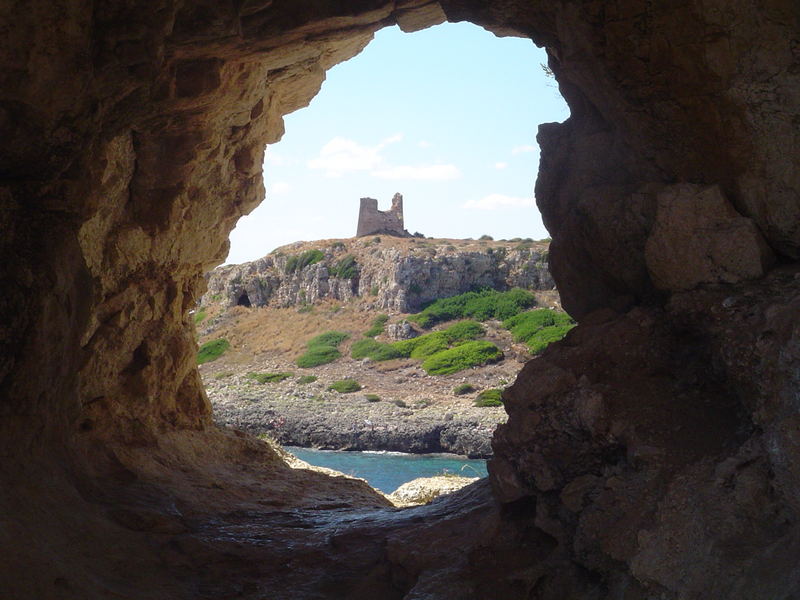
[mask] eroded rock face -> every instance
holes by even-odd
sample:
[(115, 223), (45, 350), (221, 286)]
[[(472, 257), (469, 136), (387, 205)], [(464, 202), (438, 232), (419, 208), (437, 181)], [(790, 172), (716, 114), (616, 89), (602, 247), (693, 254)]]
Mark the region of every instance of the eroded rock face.
[[(652, 598), (772, 598), (799, 595), (796, 571), (800, 444), (797, 438), (798, 340), (797, 279), (792, 271), (755, 284), (722, 284), (671, 296), (656, 289), (662, 270), (645, 256), (647, 239), (659, 240), (657, 189), (682, 184), (717, 186), (726, 199), (731, 233), (714, 232), (725, 248), (730, 234), (748, 235), (747, 278), (769, 265), (757, 235), (784, 264), (800, 259), (800, 188), (797, 129), (800, 88), (798, 6), (793, 0), (674, 3), (450, 0), (326, 2), (104, 2), (37, 1), (0, 8), (0, 256), (2, 332), (0, 374), (1, 512), (16, 517), (0, 531), (2, 588), (13, 597), (264, 597), (269, 589), (355, 597)], [(284, 132), (281, 116), (307, 103), (319, 89), (327, 68), (361, 51), (377, 28), (397, 22), (409, 31), (444, 20), (470, 20), (502, 35), (523, 35), (545, 46), (572, 117), (539, 129), (542, 158), (536, 196), (553, 239), (550, 264), (565, 308), (583, 322), (564, 343), (528, 366), (509, 393), (509, 423), (496, 435), (492, 478), (497, 500), (475, 492), (459, 518), (447, 519), (450, 504), (398, 521), (376, 517), (343, 525), (317, 522), (270, 546), (270, 507), (381, 505), (367, 490), (286, 472), (269, 449), (214, 428), (196, 369), (188, 312), (203, 290), (203, 272), (223, 260), (228, 232), (264, 196), (260, 170), (264, 147)], [(308, 562), (287, 578), (280, 568), (304, 553)], [(670, 291), (686, 285), (672, 266), (665, 285)], [(697, 223), (718, 218), (700, 206)]]
[(774, 256), (753, 221), (739, 215), (723, 195), (718, 186), (703, 188), (687, 184), (665, 188), (658, 195), (655, 223), (645, 246), (645, 257), (648, 270), (655, 285), (661, 290), (678, 291), (690, 289), (704, 283), (733, 283), (761, 277), (774, 260)]
[[(305, 244), (296, 243), (255, 261), (221, 267), (211, 272), (208, 278), (208, 291), (201, 299), (201, 304), (222, 303), (227, 306), (243, 305), (284, 307), (312, 303), (325, 298), (347, 301), (360, 297), (370, 301), (374, 308), (406, 313), (418, 311), (424, 303), (486, 287), (497, 289), (521, 288), (535, 290), (553, 290), (554, 283), (547, 267), (548, 245), (545, 241), (533, 244), (499, 243), (485, 249), (472, 244), (466, 248), (457, 248), (445, 240), (403, 243), (397, 240), (391, 245), (383, 245), (377, 237), (365, 242), (351, 239)], [(323, 254), (317, 262), (296, 270), (287, 269), (288, 261), (311, 249)], [(347, 274), (338, 272), (343, 260), (350, 260)]]

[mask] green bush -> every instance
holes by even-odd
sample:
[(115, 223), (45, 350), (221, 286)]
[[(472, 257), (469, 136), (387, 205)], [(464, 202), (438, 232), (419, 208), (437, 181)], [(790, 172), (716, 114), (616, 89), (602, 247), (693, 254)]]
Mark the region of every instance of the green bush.
[(329, 331), (314, 337), (307, 342), (307, 347), (310, 349), (314, 347), (327, 346), (336, 347), (348, 338), (349, 334), (343, 332), (333, 331)]
[(225, 379), (234, 375), (234, 373), (229, 371), (225, 371), (227, 372), (219, 372), (214, 375), (214, 378), (217, 380)]
[(469, 341), (460, 345), (429, 356), (422, 364), (422, 368), (430, 375), (441, 375), (453, 373), (471, 367), (497, 361), (503, 358), (503, 352), (489, 341)]
[(493, 241), (494, 239), (493, 237), (487, 234), (483, 234), (478, 238), (479, 240), (488, 241)]
[(502, 406), (502, 389), (493, 388), (482, 391), (477, 397), (474, 404), (477, 407), (489, 407)]
[(307, 266), (315, 264), (323, 260), (324, 255), (319, 249), (312, 249), (301, 253), (301, 254), (291, 256), (286, 260), (285, 271), (288, 274), (300, 271)]
[(383, 361), (401, 357), (402, 355), (392, 345), (378, 342), (371, 338), (365, 338), (353, 343), (351, 350), (351, 357), (355, 359), (369, 358), (374, 361)]
[(443, 331), (451, 344), (458, 342), (476, 339), (485, 333), (484, 327), (478, 322), (471, 320), (465, 320), (452, 325)]
[(329, 272), (332, 277), (343, 279), (353, 279), (358, 273), (358, 266), (355, 257), (352, 255), (347, 255), (341, 259), (332, 267), (331, 267)]
[(539, 354), (545, 350), (550, 343), (563, 339), (566, 335), (575, 325), (571, 324), (569, 325), (557, 325), (544, 328), (527, 340), (527, 344), (532, 354)]
[(320, 346), (308, 350), (296, 360), (297, 366), (303, 368), (309, 368), (332, 362), (342, 356), (338, 349), (331, 347)]
[(337, 347), (342, 342), (350, 336), (346, 333), (334, 331), (330, 331), (316, 336), (307, 342), (307, 351), (296, 360), (296, 364), (300, 367), (305, 368), (313, 367), (332, 362), (342, 356)]
[(245, 376), (249, 379), (255, 380), (258, 384), (273, 383), (280, 382), (293, 376), (293, 374), (289, 372), (269, 373), (262, 373), (250, 372)]
[(301, 385), (305, 385), (317, 381), (317, 377), (313, 375), (305, 375), (303, 376), (302, 376), (297, 379), (297, 383)]
[(484, 327), (474, 321), (461, 321), (441, 331), (432, 332), (418, 337), (392, 343), (391, 345), (401, 356), (419, 359), (423, 359), (446, 349), (453, 344), (477, 338), (484, 333)]
[(356, 381), (352, 379), (344, 379), (333, 382), (328, 388), (328, 390), (333, 391), (344, 394), (345, 393), (351, 393), (359, 391), (362, 389), (362, 386)]
[(200, 324), (207, 316), (205, 308), (198, 309), (193, 315), (193, 321), (195, 325)]
[(374, 394), (366, 394), (365, 397), (367, 401), (372, 403), (380, 401), (380, 397), (378, 395)]
[(402, 408), (407, 408), (408, 406), (406, 402), (401, 399), (397, 399), (392, 402), (395, 406)]
[(533, 354), (537, 354), (543, 351), (550, 343), (562, 339), (574, 325), (572, 319), (565, 313), (558, 312), (551, 309), (539, 309), (519, 314), (504, 321), (503, 326), (510, 330), (515, 341), (526, 343)]
[(455, 387), (453, 391), (454, 395), (463, 395), (474, 392), (475, 390), (474, 386), (468, 383), (462, 383)]
[(507, 319), (534, 305), (535, 301), (533, 294), (525, 290), (516, 288), (505, 292), (490, 289), (470, 292), (447, 298), (438, 299), (415, 315), (411, 315), (408, 320), (416, 323), (424, 328), (428, 328), (437, 323), (462, 318), (472, 318), (482, 322), (492, 318)]
[(432, 355), (447, 349), (450, 345), (446, 334), (443, 331), (431, 333), (414, 339), (417, 343), (413, 344), (409, 356), (415, 359), (424, 359)]
[(210, 341), (202, 345), (199, 349), (196, 360), (197, 364), (201, 364), (213, 361), (219, 358), (223, 353), (229, 349), (230, 345), (227, 340), (221, 338)]
[(387, 314), (381, 314), (373, 320), (370, 328), (364, 335), (367, 337), (374, 337), (383, 333), (385, 325), (389, 318)]

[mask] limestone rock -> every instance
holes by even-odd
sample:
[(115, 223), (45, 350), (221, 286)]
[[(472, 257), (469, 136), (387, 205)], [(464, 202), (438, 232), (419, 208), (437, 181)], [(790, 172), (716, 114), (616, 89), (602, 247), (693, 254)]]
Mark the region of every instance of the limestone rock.
[[(324, 298), (347, 301), (357, 297), (371, 299), (375, 308), (398, 312), (415, 312), (425, 302), (466, 292), (475, 288), (488, 287), (503, 289), (518, 287), (534, 290), (551, 290), (554, 286), (548, 267), (548, 244), (542, 241), (523, 248), (517, 243), (496, 242), (484, 248), (473, 242), (466, 246), (453, 246), (463, 241), (447, 240), (427, 241), (388, 239), (377, 242), (372, 238), (325, 241), (293, 244), (278, 249), (269, 255), (252, 262), (217, 268), (209, 274), (206, 293), (201, 300), (201, 304), (220, 302), (226, 305), (264, 306), (269, 305), (284, 307), (312, 303)], [(323, 256), (320, 261), (293, 271), (286, 270), (289, 259), (317, 249)], [(337, 268), (345, 258), (353, 258), (353, 272), (344, 277)]]
[(645, 257), (648, 269), (655, 284), (660, 289), (674, 291), (690, 289), (702, 283), (732, 283), (760, 277), (774, 260), (774, 256), (753, 221), (738, 214), (718, 186), (702, 186), (682, 184), (665, 188), (658, 195), (656, 216), (653, 228), (645, 246)]
[(419, 332), (412, 327), (411, 324), (404, 320), (398, 323), (388, 323), (386, 326), (386, 334), (389, 339), (396, 340), (401, 340), (410, 339), (419, 335)]
[(414, 479), (402, 485), (387, 497), (397, 506), (410, 506), (429, 503), (436, 498), (444, 494), (448, 494), (458, 490), (478, 480), (478, 478), (473, 478), (450, 475), (442, 475), (431, 477)]

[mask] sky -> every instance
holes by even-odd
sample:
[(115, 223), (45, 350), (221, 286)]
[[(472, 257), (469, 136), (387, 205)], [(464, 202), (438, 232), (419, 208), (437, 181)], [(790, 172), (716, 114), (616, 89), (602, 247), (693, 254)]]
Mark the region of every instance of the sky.
[(380, 210), (387, 210), (395, 191), (404, 195), (405, 226), (407, 230), (438, 238), (477, 238), (485, 234), (500, 239), (548, 237), (535, 204), (533, 191), (540, 153), (535, 138), (539, 123), (564, 121), (570, 114), (553, 80), (540, 65), (547, 62), (545, 52), (528, 39), (500, 38), (472, 24), (445, 24), (408, 35), (395, 27), (382, 29), (361, 54), (330, 69), (321, 90), (308, 107), (286, 116), (284, 138), (267, 148), (264, 169), (266, 199), (251, 214), (241, 218), (231, 235), (231, 249), (226, 262), (235, 264), (260, 258), (275, 248), (295, 241), (354, 237), (361, 197), (377, 198)]

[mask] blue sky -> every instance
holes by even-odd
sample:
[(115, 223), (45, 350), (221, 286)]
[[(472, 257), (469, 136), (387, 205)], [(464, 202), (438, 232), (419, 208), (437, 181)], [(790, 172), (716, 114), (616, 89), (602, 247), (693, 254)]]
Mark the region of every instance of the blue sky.
[(570, 114), (552, 79), (547, 77), (539, 64), (546, 63), (546, 54), (527, 39), (499, 38), (472, 24), (446, 24), (408, 35), (393, 27), (379, 31), (370, 45), (358, 56), (329, 70), (321, 91), (309, 106), (285, 117), (286, 133), (280, 142), (268, 147), (264, 168), (266, 200), (249, 215), (241, 218), (231, 236), (230, 264), (253, 260), (279, 246), (295, 241), (354, 236), (360, 197), (377, 197), (380, 209), (386, 210), (395, 191), (403, 194), (406, 229), (434, 237), (462, 238), (492, 235), (495, 239), (521, 237), (543, 238), (548, 236), (532, 198), (540, 153), (535, 138), (539, 123), (565, 120)]

